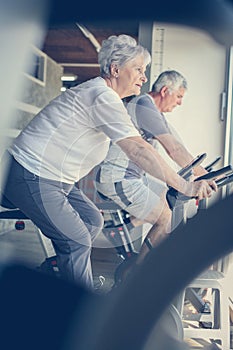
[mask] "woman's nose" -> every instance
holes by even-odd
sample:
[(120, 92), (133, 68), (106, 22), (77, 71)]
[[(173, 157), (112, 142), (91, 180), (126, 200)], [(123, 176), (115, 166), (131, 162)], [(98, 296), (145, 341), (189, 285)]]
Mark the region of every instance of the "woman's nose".
[(148, 79), (147, 78), (145, 74), (146, 73), (143, 73), (141, 79), (144, 83), (146, 83)]

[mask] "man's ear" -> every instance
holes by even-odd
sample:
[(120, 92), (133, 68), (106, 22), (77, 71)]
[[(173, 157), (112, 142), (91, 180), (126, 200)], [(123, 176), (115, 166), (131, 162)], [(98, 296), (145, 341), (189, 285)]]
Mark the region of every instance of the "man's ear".
[(161, 96), (164, 97), (166, 96), (164, 95), (166, 95), (168, 91), (168, 87), (167, 86), (163, 86), (161, 90), (160, 91)]

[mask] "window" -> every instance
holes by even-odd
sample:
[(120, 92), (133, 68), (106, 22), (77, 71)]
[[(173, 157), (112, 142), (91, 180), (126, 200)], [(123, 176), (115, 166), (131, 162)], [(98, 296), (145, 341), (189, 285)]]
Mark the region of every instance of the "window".
[(31, 64), (30, 71), (24, 73), (30, 79), (36, 82), (41, 85), (45, 85), (46, 78), (47, 58), (46, 54), (45, 54), (37, 48), (36, 47), (32, 47), (30, 59), (32, 63)]

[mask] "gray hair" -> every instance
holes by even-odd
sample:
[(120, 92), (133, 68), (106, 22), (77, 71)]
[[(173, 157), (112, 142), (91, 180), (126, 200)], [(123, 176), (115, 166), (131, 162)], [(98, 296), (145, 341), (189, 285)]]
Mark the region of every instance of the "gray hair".
[(112, 35), (107, 39), (102, 41), (102, 46), (99, 52), (98, 57), (98, 61), (100, 65), (100, 73), (102, 77), (110, 77), (110, 66), (114, 63), (120, 67), (124, 66), (125, 63), (136, 58), (138, 55), (142, 55), (144, 58), (145, 65), (147, 65), (151, 62), (151, 58), (150, 54), (147, 49), (137, 43), (135, 39), (130, 36), (122, 34), (118, 36)]
[(176, 90), (180, 89), (178, 88), (185, 88), (183, 89), (187, 90), (187, 81), (182, 74), (174, 70), (167, 70), (169, 71), (165, 71), (160, 74), (152, 86), (152, 92), (160, 92), (163, 87), (166, 86), (168, 87), (170, 92)]

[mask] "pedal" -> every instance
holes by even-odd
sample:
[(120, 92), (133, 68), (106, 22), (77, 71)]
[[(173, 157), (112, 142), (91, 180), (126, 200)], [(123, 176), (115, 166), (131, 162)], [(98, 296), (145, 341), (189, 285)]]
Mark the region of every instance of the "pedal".
[(199, 322), (199, 327), (201, 328), (208, 329), (212, 329), (212, 322)]
[(211, 303), (205, 302), (200, 312), (202, 313), (209, 314), (211, 313), (210, 304)]
[(105, 281), (105, 277), (101, 275), (100, 274), (97, 278), (97, 282), (94, 281), (94, 287), (95, 293), (100, 294), (106, 293), (105, 289), (104, 291), (105, 284), (104, 286), (106, 279)]
[(57, 264), (57, 257), (55, 256), (51, 256), (53, 257), (46, 258), (38, 268), (38, 270), (39, 270), (45, 273), (50, 275), (54, 275), (58, 276), (59, 274), (59, 270)]

